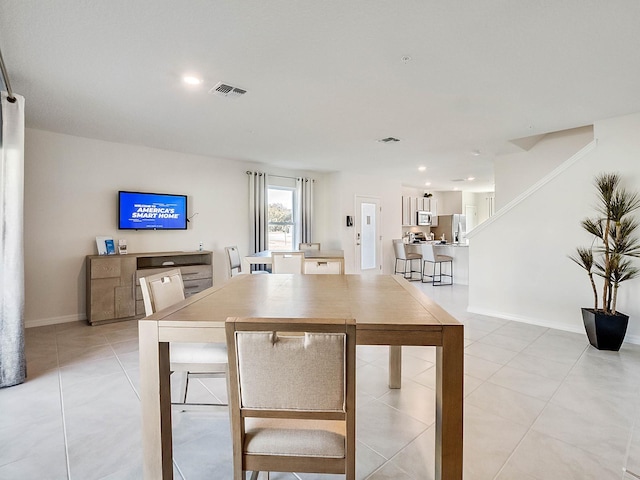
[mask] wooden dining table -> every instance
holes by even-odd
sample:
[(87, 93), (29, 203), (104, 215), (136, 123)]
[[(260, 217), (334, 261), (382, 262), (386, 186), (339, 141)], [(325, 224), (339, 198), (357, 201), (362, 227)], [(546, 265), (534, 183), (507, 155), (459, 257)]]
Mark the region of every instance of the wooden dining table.
[(140, 373), (140, 387), (143, 429), (144, 479), (173, 479), (169, 349), (169, 342), (225, 342), (224, 323), (228, 317), (294, 318), (354, 318), (356, 322), (356, 341), (358, 345), (390, 345), (389, 385), (399, 389), (401, 378), (401, 346), (436, 346), (436, 423), (435, 478), (439, 480), (462, 480), (463, 466), (463, 326), (435, 302), (399, 276), (379, 275), (239, 275), (224, 284), (210, 288), (139, 321)]

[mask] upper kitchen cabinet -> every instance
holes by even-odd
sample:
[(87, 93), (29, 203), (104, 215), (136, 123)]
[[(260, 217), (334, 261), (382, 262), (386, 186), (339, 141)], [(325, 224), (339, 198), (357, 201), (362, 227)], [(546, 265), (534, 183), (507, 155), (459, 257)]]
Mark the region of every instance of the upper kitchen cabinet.
[(415, 197), (406, 196), (402, 196), (402, 226), (414, 226), (416, 223), (415, 210)]
[(432, 221), (437, 222), (437, 200), (432, 197), (428, 198), (424, 197), (402, 196), (402, 222), (403, 226), (417, 226), (417, 211), (426, 211), (432, 213)]

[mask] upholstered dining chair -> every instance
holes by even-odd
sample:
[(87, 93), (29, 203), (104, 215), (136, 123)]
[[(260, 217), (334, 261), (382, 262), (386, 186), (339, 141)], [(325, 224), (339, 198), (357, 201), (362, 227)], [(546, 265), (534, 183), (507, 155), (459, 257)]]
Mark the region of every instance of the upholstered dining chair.
[[(198, 405), (216, 405), (223, 406), (227, 404), (209, 403), (187, 403), (187, 391), (190, 377), (226, 378), (227, 372), (227, 353), (225, 344), (197, 343), (180, 343), (170, 342), (170, 369), (173, 375), (179, 373), (181, 377), (180, 401), (172, 404), (189, 406)], [(183, 282), (181, 273), (179, 269), (173, 269), (168, 271), (140, 278), (140, 282), (145, 310), (147, 316), (185, 299)]]
[[(393, 243), (395, 258), (394, 274), (402, 273), (405, 278), (410, 280), (414, 280), (413, 273), (420, 273), (422, 279), (422, 255), (417, 253), (408, 253), (406, 250), (406, 246), (402, 239), (393, 239)], [(420, 270), (413, 270), (413, 262), (417, 260), (419, 261)], [(403, 262), (402, 270), (398, 270), (398, 262)]]
[(345, 474), (347, 480), (355, 480), (355, 321), (351, 319), (247, 318), (228, 318), (225, 326), (229, 359), (229, 399), (232, 433), (234, 480), (245, 480), (245, 472), (252, 471), (251, 479), (256, 480), (260, 471), (336, 474)]
[(321, 250), (321, 244), (319, 243), (299, 243), (298, 249), (303, 251), (308, 250), (317, 250), (317, 251)]
[[(422, 260), (422, 283), (431, 283), (435, 286), (448, 285), (453, 285), (453, 257), (446, 255), (440, 255), (436, 253), (434, 245), (430, 244), (421, 244)], [(442, 273), (443, 269), (442, 264), (446, 264), (449, 263), (449, 273)], [(433, 264), (431, 275), (427, 274), (427, 263)], [(442, 277), (448, 277), (450, 281), (446, 282), (442, 281)], [(432, 279), (429, 281), (425, 281), (425, 277)]]
[(272, 274), (290, 274), (292, 273), (297, 274), (303, 273), (304, 253), (302, 252), (272, 252)]

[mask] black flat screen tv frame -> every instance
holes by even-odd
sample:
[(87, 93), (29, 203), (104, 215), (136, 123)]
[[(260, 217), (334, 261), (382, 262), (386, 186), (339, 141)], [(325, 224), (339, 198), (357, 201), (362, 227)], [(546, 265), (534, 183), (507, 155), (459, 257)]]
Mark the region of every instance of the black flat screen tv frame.
[[(188, 216), (188, 196), (183, 194), (164, 193), (154, 192), (133, 191), (127, 190), (119, 190), (118, 195), (117, 222), (118, 230), (131, 231), (180, 231), (187, 230), (189, 221)], [(121, 204), (122, 194), (146, 195), (162, 197), (169, 197), (184, 198), (184, 226), (177, 228), (172, 227), (168, 228), (146, 228), (122, 227), (121, 219), (122, 215), (121, 208)]]

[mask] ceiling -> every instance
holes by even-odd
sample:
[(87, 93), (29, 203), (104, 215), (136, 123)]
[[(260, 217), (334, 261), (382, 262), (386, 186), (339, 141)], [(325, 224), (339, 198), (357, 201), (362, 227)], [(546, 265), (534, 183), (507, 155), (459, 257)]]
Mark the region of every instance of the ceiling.
[[(372, 172), (401, 180), (404, 185), (434, 190), (493, 191), (493, 161), (496, 156), (520, 150), (511, 140), (591, 124), (597, 120), (640, 111), (640, 3), (636, 0), (484, 1), (388, 0), (201, 0), (113, 0), (107, 1), (51, 0), (44, 1), (2, 0), (0, 7), (0, 45), (14, 91), (25, 96), (27, 127), (117, 142), (306, 170)], [(220, 81), (248, 91), (239, 98), (218, 97), (207, 92)], [(184, 73), (199, 75), (205, 82), (192, 88), (181, 82)], [(397, 137), (400, 142), (378, 142), (385, 137)]]

